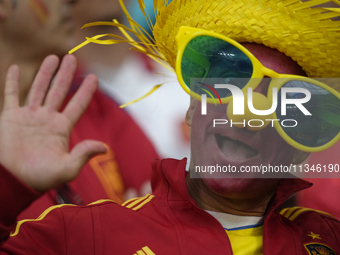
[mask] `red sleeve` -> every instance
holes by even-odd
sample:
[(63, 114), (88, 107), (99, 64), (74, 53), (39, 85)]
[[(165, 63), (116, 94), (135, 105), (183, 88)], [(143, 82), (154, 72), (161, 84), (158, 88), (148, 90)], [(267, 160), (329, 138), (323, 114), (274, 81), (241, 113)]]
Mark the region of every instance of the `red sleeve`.
[[(42, 255), (57, 254), (59, 255), (66, 254), (65, 227), (63, 219), (63, 216), (57, 208), (50, 213), (49, 212), (48, 217), (39, 218), (36, 220), (24, 220), (18, 222), (16, 228), (12, 231), (11, 235), (5, 243), (1, 247), (1, 254), (9, 254)], [(47, 209), (43, 214), (44, 214), (51, 209)]]
[(0, 165), (0, 188), (1, 186), (0, 201), (1, 206), (0, 215), (0, 242), (2, 242), (8, 238), (10, 231), (14, 229), (16, 222), (16, 218), (18, 214), (31, 204), (34, 200), (38, 198), (41, 194), (35, 191), (23, 183), (15, 177), (9, 172)]
[(15, 229), (7, 241), (2, 245), (0, 254), (9, 254), (13, 255), (17, 254), (34, 255), (49, 255), (78, 254), (86, 255), (89, 254), (101, 254), (102, 245), (95, 245), (101, 242), (100, 238), (101, 230), (97, 206), (81, 207), (70, 205), (57, 205), (46, 209), (36, 220), (27, 220), (19, 221)]
[[(92, 231), (93, 227), (92, 216), (92, 208), (84, 208), (71, 205), (58, 205), (51, 207), (46, 210), (36, 219), (29, 219), (16, 222), (16, 216), (34, 201), (42, 195), (26, 185), (0, 165), (0, 186), (2, 190), (0, 194), (0, 201), (1, 205), (0, 214), (0, 254), (48, 255), (53, 254), (59, 255), (66, 254), (94, 254), (94, 245), (91, 241), (93, 237)], [(77, 241), (77, 248), (66, 241), (71, 233), (77, 233), (85, 237), (72, 239), (73, 243)], [(74, 252), (75, 249), (81, 253)], [(68, 251), (73, 248), (73, 252)], [(87, 241), (83, 238), (88, 238)]]

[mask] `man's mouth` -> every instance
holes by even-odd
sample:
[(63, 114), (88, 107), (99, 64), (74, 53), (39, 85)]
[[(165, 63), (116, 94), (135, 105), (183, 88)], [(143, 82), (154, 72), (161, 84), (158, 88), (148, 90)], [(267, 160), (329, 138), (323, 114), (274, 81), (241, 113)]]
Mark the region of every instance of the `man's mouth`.
[(222, 151), (225, 154), (230, 158), (238, 160), (241, 160), (250, 158), (254, 157), (258, 154), (257, 150), (244, 143), (237, 140), (234, 140), (226, 136), (221, 135), (216, 133), (215, 138), (219, 147)]

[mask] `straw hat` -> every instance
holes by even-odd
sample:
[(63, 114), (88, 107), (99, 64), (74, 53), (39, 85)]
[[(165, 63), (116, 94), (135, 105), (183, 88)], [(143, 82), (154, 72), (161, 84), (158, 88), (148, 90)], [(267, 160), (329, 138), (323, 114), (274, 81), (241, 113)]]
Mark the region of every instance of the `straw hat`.
[[(276, 49), (290, 57), (302, 67), (309, 77), (340, 78), (340, 66), (339, 62), (340, 50), (340, 0), (310, 0), (306, 1), (294, 0), (172, 0), (154, 0), (154, 4), (156, 16), (156, 22), (154, 26), (150, 23), (155, 40), (145, 35), (142, 28), (132, 20), (124, 5), (123, 0), (119, 0), (130, 24), (130, 28), (116, 22), (96, 22), (85, 25), (84, 27), (98, 25), (118, 26), (126, 38), (106, 34), (87, 39), (85, 43), (92, 42), (103, 44), (111, 44), (127, 42), (134, 46), (136, 51), (141, 51), (157, 61), (164, 62), (174, 68), (177, 52), (175, 37), (180, 26), (187, 26), (196, 27), (216, 32), (227, 36), (239, 42), (252, 42)], [(138, 0), (145, 17), (149, 20), (144, 8), (144, 0)], [(125, 32), (131, 32), (139, 38), (138, 42)], [(98, 40), (103, 36), (110, 36), (116, 38), (107, 40)], [(340, 85), (331, 85), (340, 91)]]
[[(314, 7), (330, 1), (318, 0), (314, 1), (284, 0), (174, 0), (169, 4), (159, 3), (157, 21), (154, 27), (153, 32), (157, 45), (169, 64), (174, 68), (177, 49), (175, 37), (180, 26), (188, 26), (201, 28), (222, 34), (240, 42), (252, 42), (276, 49), (290, 57), (302, 67), (309, 77), (336, 77), (340, 77), (340, 20), (332, 20), (340, 15), (340, 8)], [(340, 7), (340, 1), (334, 1), (335, 6)]]

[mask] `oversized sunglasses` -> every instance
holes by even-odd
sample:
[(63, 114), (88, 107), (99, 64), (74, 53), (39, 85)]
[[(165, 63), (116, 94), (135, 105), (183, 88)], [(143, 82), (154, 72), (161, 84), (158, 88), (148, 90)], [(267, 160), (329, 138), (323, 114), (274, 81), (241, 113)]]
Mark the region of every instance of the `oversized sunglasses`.
[[(283, 88), (301, 88), (306, 89), (310, 92), (311, 98), (304, 106), (312, 115), (308, 117), (296, 107), (287, 106), (285, 116), (281, 115), (280, 102), (272, 117), (276, 119), (289, 118), (297, 120), (299, 124), (294, 127), (285, 127), (280, 121), (274, 122), (275, 129), (287, 143), (300, 150), (310, 152), (322, 151), (334, 145), (340, 138), (340, 93), (318, 80), (296, 75), (280, 74), (263, 66), (257, 58), (239, 43), (223, 35), (209, 31), (191, 27), (182, 26), (179, 30), (176, 39), (178, 50), (176, 61), (176, 73), (179, 81), (184, 90), (197, 100), (201, 100), (202, 94), (209, 94), (208, 103), (216, 103), (217, 97), (221, 103), (229, 103), (232, 99), (232, 95), (228, 89), (214, 89), (214, 85), (207, 82), (211, 77), (220, 84), (233, 84), (245, 92), (249, 88), (255, 89), (264, 77), (270, 77), (271, 81), (269, 85), (267, 98), (271, 103), (274, 98), (271, 92), (275, 88), (280, 95)], [(300, 96), (305, 96), (298, 93), (287, 93), (287, 99), (293, 99)]]

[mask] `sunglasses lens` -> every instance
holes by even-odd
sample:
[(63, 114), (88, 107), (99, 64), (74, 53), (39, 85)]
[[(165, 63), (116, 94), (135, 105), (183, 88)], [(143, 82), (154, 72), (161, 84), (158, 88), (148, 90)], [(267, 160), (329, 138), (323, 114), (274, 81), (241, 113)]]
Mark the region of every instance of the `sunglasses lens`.
[[(204, 93), (198, 85), (196, 90), (194, 84), (202, 82), (207, 83), (206, 78), (213, 78), (214, 84), (207, 84), (212, 87), (216, 84), (232, 84), (242, 88), (247, 84), (253, 72), (253, 66), (251, 61), (246, 54), (232, 44), (217, 38), (209, 36), (199, 36), (194, 38), (189, 42), (184, 51), (181, 62), (181, 70), (183, 79), (186, 86), (196, 93), (199, 94)], [(227, 97), (231, 95), (229, 90), (222, 89), (220, 93), (218, 90), (219, 97)]]
[[(286, 108), (286, 116), (280, 115), (281, 111), (281, 99), (279, 96), (277, 114), (278, 120), (287, 119), (286, 123), (281, 123), (281, 127), (290, 138), (302, 145), (310, 147), (318, 147), (326, 144), (332, 140), (340, 131), (340, 100), (329, 91), (311, 83), (300, 81), (289, 81), (281, 88), (288, 87), (298, 87), (307, 89), (311, 94), (311, 99), (302, 105), (313, 115), (305, 115), (296, 105), (288, 104)], [(293, 99), (304, 98), (306, 95), (302, 93), (286, 93), (286, 99)], [(289, 123), (288, 119), (295, 120), (294, 123)], [(279, 95), (282, 94), (280, 90)]]

